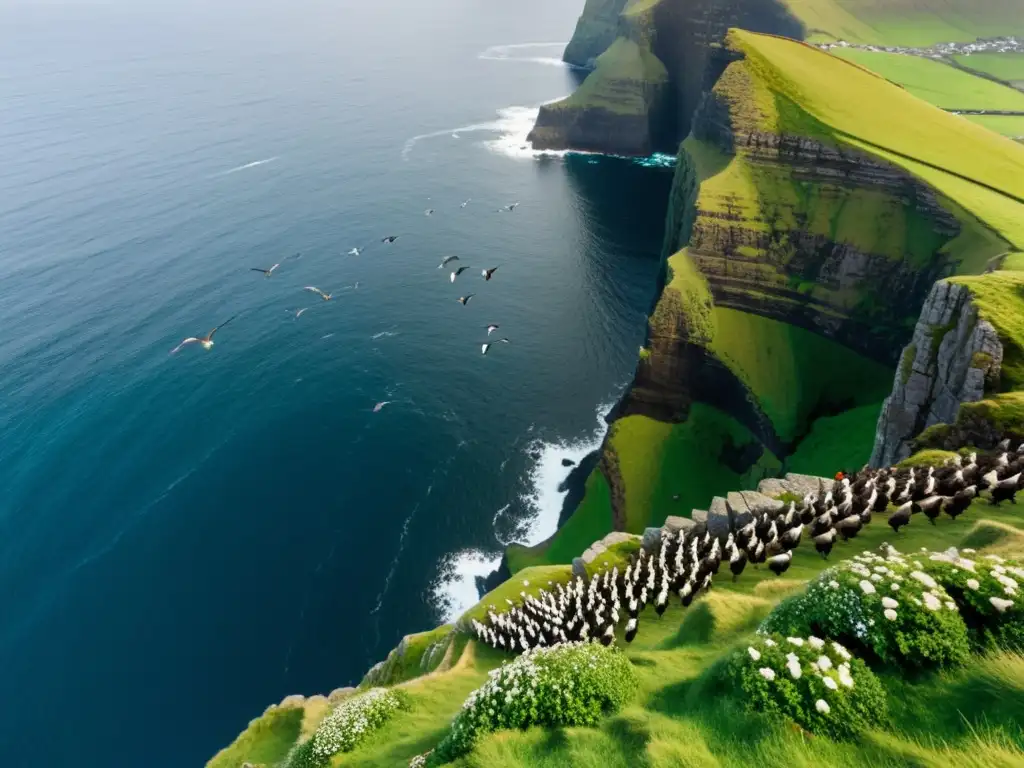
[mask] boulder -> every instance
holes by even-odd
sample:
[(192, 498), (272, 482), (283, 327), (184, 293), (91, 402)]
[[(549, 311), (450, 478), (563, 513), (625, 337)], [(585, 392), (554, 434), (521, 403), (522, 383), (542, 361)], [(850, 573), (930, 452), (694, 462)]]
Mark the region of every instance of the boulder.
[(788, 489), (784, 481), (778, 478), (766, 478), (759, 483), (758, 487), (758, 491), (762, 494), (768, 497), (777, 497), (788, 492)]
[(729, 516), (732, 529), (739, 529), (752, 521), (753, 515), (743, 495), (738, 492), (728, 492), (726, 499), (726, 505)]
[(810, 493), (818, 494), (824, 482), (826, 490), (831, 487), (833, 480), (814, 476), (792, 473), (788, 473), (785, 477), (785, 483), (790, 492), (802, 497)]
[(695, 525), (706, 524), (708, 520), (708, 512), (704, 510), (699, 510), (695, 509), (691, 511), (690, 519)]
[(712, 501), (708, 512), (707, 521), (708, 531), (714, 536), (724, 542), (727, 538), (731, 530), (730, 517), (726, 500), (720, 497), (715, 497)]
[(668, 516), (666, 519), (662, 529), (664, 533), (673, 534), (681, 530), (687, 531), (695, 527), (696, 523), (691, 519), (686, 518), (679, 516)]
[(662, 535), (662, 528), (647, 527), (644, 532), (641, 545), (643, 549), (649, 553), (652, 553), (660, 543)]
[(786, 507), (785, 503), (758, 492), (754, 491), (743, 491), (741, 493), (751, 513), (758, 515), (766, 512), (770, 514), (775, 514), (781, 511)]
[(588, 576), (585, 563), (582, 557), (577, 557), (572, 559), (572, 574), (574, 578), (577, 577), (585, 579), (589, 577)]

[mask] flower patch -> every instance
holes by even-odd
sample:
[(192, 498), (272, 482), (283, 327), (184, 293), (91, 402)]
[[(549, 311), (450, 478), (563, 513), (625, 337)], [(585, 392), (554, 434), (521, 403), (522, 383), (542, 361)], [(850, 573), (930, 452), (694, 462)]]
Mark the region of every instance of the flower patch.
[[(761, 636), (748, 649), (736, 653), (729, 664), (728, 675), (735, 690), (749, 710), (786, 717), (810, 732), (838, 739), (850, 739), (862, 730), (882, 722), (886, 713), (885, 694), (877, 678), (864, 664), (839, 643), (825, 641), (813, 636), (804, 639)], [(751, 649), (757, 653), (759, 660), (754, 661)]]

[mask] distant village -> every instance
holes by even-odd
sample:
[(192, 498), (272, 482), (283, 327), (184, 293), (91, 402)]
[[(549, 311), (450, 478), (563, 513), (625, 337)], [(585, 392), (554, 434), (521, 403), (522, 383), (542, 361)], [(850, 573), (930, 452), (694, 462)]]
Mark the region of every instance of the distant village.
[(823, 50), (830, 50), (838, 48), (849, 48), (870, 51), (935, 58), (940, 58), (957, 55), (967, 56), (977, 53), (1024, 53), (1024, 42), (1012, 36), (980, 39), (970, 43), (956, 42), (940, 43), (926, 47), (877, 46), (852, 43), (842, 40), (835, 42), (817, 44)]

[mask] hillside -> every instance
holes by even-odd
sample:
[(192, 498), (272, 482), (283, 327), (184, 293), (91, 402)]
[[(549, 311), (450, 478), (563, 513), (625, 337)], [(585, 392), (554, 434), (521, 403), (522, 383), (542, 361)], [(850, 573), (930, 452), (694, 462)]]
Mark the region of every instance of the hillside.
[[(664, 278), (633, 381), (617, 408), (582, 501), (554, 537), (536, 547), (509, 546), (505, 564), (512, 575), (451, 626), (408, 636), (361, 684), (398, 692), (388, 712), (371, 710), (374, 732), (331, 766), (428, 765), (424, 754), (451, 740), (453, 718), (475, 706), (472, 692), (507, 673), (510, 657), (472, 638), (471, 626), (579, 576), (622, 569), (642, 545), (649, 550), (672, 533), (724, 524), (734, 534), (755, 507), (779, 508), (823, 487), (819, 477), (907, 459), (907, 466), (939, 466), (965, 445), (991, 449), (1004, 437), (1024, 438), (1024, 146), (933, 103), (974, 88), (951, 80), (935, 91), (909, 84), (926, 71), (925, 87), (940, 80), (924, 59), (874, 59), (875, 52), (838, 55), (789, 38), (717, 27), (745, 12), (754, 26), (800, 23), (808, 37), (910, 46), (973, 38), (1007, 21), (1014, 5), (993, 0), (956, 15), (943, 1), (689, 4), (684, 14), (673, 0), (589, 0), (571, 50), (596, 68), (577, 94), (603, 115), (628, 115), (636, 130), (614, 121), (602, 123), (605, 140), (646, 150), (669, 136), (662, 118), (684, 127), (666, 225)], [(852, 739), (814, 733), (828, 706), (797, 722), (748, 709), (726, 678), (766, 617), (793, 619), (781, 601), (801, 595), (821, 572), (889, 542), (903, 553), (959, 547), (1003, 557), (1024, 557), (1024, 503), (992, 504), (975, 500), (962, 519), (922, 519), (895, 534), (881, 519), (822, 559), (806, 535), (781, 578), (751, 565), (733, 582), (724, 568), (710, 589), (685, 610), (673, 594), (662, 617), (646, 607), (637, 637), (627, 645), (622, 620), (614, 633), (636, 679), (634, 687), (569, 676), (597, 689), (608, 683), (614, 704), (578, 716), (594, 727), (499, 729), (447, 764), (462, 766), (902, 765), (1023, 765), (1024, 642), (979, 642), (943, 671), (914, 669), (866, 655), (886, 702)], [(238, 768), (246, 761), (281, 768), (296, 744), (304, 745), (328, 711), (339, 713), (360, 694), (344, 690), (274, 706), (210, 763), (210, 768)], [(571, 100), (550, 109), (537, 125), (553, 143), (568, 126), (592, 137)], [(679, 66), (699, 48), (700, 76), (680, 91)], [(669, 46), (663, 33), (670, 23), (679, 34)], [(606, 42), (613, 17), (621, 34)], [(588, 13), (602, 21), (588, 30)]]
[[(513, 572), (528, 564), (563, 562), (611, 528), (639, 533), (671, 514), (686, 516), (732, 488), (750, 487), (786, 462), (810, 473), (860, 465), (869, 459), (878, 412), (893, 386), (895, 369), (933, 282), (950, 274), (976, 275), (995, 265), (1013, 266), (1011, 255), (1024, 245), (1024, 206), (1006, 194), (1024, 199), (1024, 148), (931, 105), (862, 68), (817, 49), (780, 38), (734, 32), (729, 49), (745, 58), (730, 63), (694, 117), (693, 132), (681, 146), (666, 238), (668, 280), (650, 320), (648, 347), (611, 431), (583, 504), (551, 541), (532, 549), (510, 546), (508, 564)], [(1012, 351), (1019, 343), (1014, 321), (1020, 308), (998, 287), (1013, 279), (999, 273), (969, 282), (980, 295), (993, 285), (990, 310)], [(1010, 389), (1018, 386), (1012, 374), (1003, 380)]]

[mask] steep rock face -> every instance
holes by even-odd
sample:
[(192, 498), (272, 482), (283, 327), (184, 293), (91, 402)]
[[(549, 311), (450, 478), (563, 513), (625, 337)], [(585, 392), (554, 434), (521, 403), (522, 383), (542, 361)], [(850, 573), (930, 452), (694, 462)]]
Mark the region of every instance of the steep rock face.
[[(729, 59), (721, 45), (731, 25), (802, 39), (803, 26), (782, 3), (771, 0), (601, 0), (589, 0), (563, 59), (574, 65), (594, 69), (574, 95), (541, 108), (535, 129), (528, 138), (537, 149), (576, 149), (624, 155), (649, 154), (652, 150), (673, 151), (689, 130), (690, 118), (703, 92), (711, 86)], [(649, 61), (658, 61), (658, 67), (639, 68), (607, 54), (629, 41), (637, 45)]]
[(631, 37), (620, 36), (596, 59), (595, 69), (572, 96), (559, 102), (543, 106), (529, 138), (534, 147), (540, 149), (562, 149), (566, 147), (623, 155), (649, 155), (659, 142), (659, 126), (666, 102), (668, 78), (664, 65), (651, 51), (649, 42), (641, 28)]
[(572, 37), (563, 54), (563, 60), (576, 67), (590, 69), (594, 67), (597, 59), (612, 43), (618, 35), (619, 17), (628, 0), (587, 0)]
[(984, 397), (987, 387), (998, 381), (1003, 357), (1003, 348), (995, 328), (987, 320), (978, 320), (978, 311), (967, 287), (946, 281), (935, 283), (924, 305), (911, 342), (904, 350), (891, 395), (885, 402), (879, 421), (871, 461), (872, 466), (887, 466), (910, 456), (913, 451), (912, 440), (928, 427), (938, 424), (951, 424), (956, 421), (961, 404), (978, 401)]
[(716, 305), (766, 316), (822, 334), (872, 358), (893, 363), (909, 328), (907, 307), (918, 307), (934, 281), (951, 274), (954, 266), (937, 252), (960, 233), (960, 223), (940, 202), (933, 190), (899, 167), (815, 133), (813, 124), (802, 127), (805, 133), (792, 132), (778, 116), (760, 109), (764, 97), (744, 61), (732, 62), (694, 115), (692, 142), (724, 167), (713, 181), (703, 186), (688, 243), (689, 255), (710, 284)]

